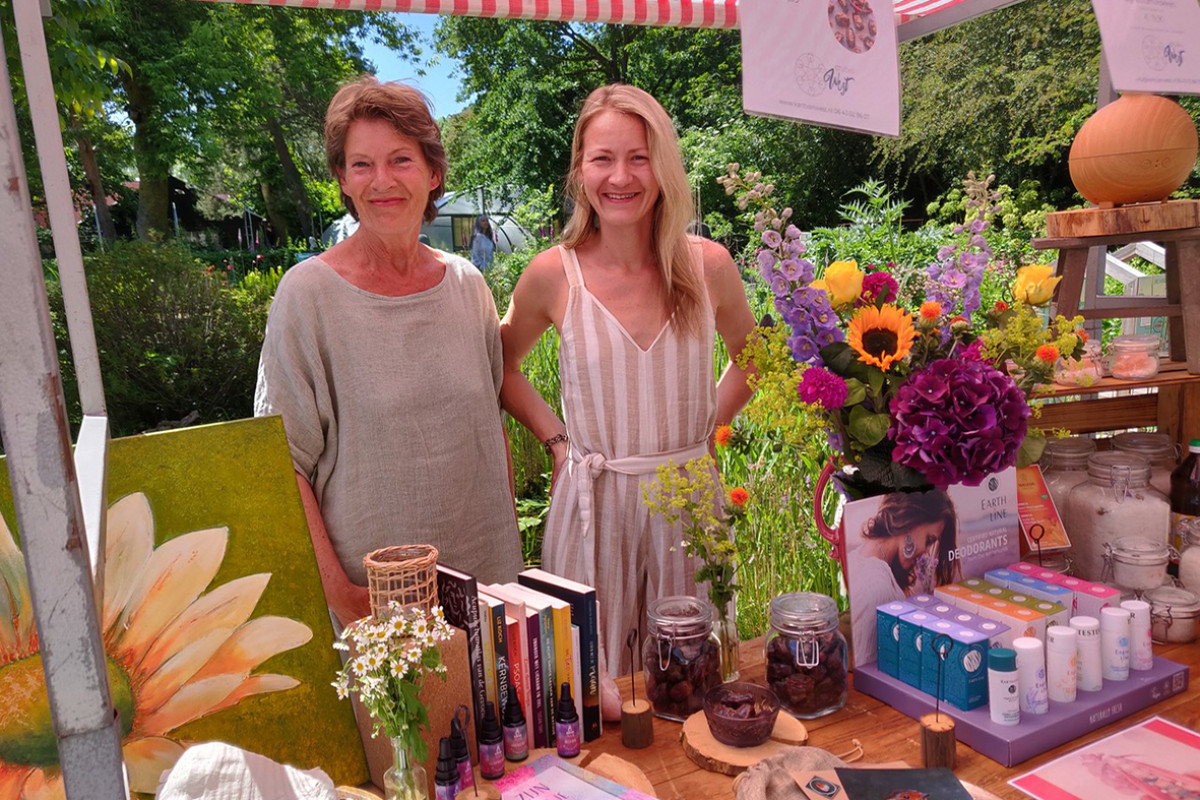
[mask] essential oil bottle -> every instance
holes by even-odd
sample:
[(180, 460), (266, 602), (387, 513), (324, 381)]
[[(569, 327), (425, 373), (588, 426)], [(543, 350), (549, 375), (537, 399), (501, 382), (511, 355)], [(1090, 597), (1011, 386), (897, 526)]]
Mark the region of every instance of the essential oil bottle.
[(461, 790), (461, 784), (450, 738), (442, 737), (439, 743), (439, 754), (435, 777), (435, 800), (453, 800)]
[(515, 692), (510, 692), (504, 714), (503, 733), (504, 751), (505, 757), (508, 761), (517, 762), (525, 760), (528, 755), (528, 738), (525, 718)]
[(499, 721), (497, 717), (494, 702), (486, 701), (483, 719), (479, 724), (479, 747), (480, 769), (481, 776), (488, 780), (495, 780), (504, 776), (504, 767), (505, 755), (504, 740)]
[(560, 695), (555, 718), (555, 728), (558, 756), (565, 758), (570, 758), (579, 755), (580, 749), (581, 728), (579, 719), (573, 700), (569, 683), (563, 682), (561, 686)]
[(461, 789), (468, 789), (474, 785), (472, 764), (470, 758), (470, 753), (466, 737), (458, 718), (454, 717), (451, 721), (451, 732), (450, 739), (452, 751), (460, 777)]

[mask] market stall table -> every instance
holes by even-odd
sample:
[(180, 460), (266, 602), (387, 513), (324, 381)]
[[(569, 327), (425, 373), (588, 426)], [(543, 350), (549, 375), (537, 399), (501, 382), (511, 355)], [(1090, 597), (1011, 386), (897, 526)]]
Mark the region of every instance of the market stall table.
[[(919, 729), (917, 721), (852, 688), (845, 709), (824, 718), (804, 721), (809, 731), (809, 744), (840, 756), (854, 749), (856, 740), (862, 745), (864, 762), (904, 761), (915, 767), (921, 765)], [(623, 747), (618, 724), (607, 724), (602, 738), (584, 745), (593, 756), (607, 752), (634, 763), (643, 770), (662, 800), (728, 800), (734, 797), (733, 778), (701, 769), (687, 757), (679, 740), (681, 724), (655, 718), (653, 745), (637, 751)], [(1028, 797), (1007, 784), (1008, 780), (1079, 747), (1113, 733), (1137, 721), (1157, 715), (1193, 729), (1200, 728), (1200, 687), (1189, 679), (1188, 690), (1110, 724), (1099, 726), (1088, 734), (1008, 769), (958, 742), (956, 776), (1008, 800), (1021, 800)], [(764, 673), (762, 639), (754, 639), (741, 644), (741, 679), (763, 683)], [(1200, 662), (1200, 643), (1155, 645), (1155, 655), (1186, 665), (1192, 671)], [(629, 698), (630, 675), (617, 680), (623, 697)], [(639, 696), (644, 696), (642, 676), (635, 676)]]

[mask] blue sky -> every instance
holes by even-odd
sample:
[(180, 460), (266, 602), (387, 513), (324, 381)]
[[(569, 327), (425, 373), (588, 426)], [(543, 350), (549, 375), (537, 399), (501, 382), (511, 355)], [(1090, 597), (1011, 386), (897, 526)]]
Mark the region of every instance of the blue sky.
[(433, 102), (435, 115), (440, 119), (462, 110), (463, 104), (458, 101), (459, 80), (451, 75), (453, 64), (449, 59), (436, 53), (432, 44), (433, 31), (441, 16), (435, 14), (415, 13), (398, 14), (403, 24), (420, 32), (423, 56), (434, 61), (424, 65), (426, 76), (417, 76), (416, 65), (402, 61), (396, 53), (372, 42), (362, 41), (365, 54), (376, 66), (377, 76), (382, 80), (401, 80), (412, 84), (429, 96)]

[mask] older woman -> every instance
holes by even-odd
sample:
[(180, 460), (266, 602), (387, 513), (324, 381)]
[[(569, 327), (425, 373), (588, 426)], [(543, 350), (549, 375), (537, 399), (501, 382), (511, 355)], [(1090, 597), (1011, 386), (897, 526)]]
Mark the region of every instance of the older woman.
[[(620, 84), (598, 88), (586, 99), (574, 132), (567, 190), (576, 203), (560, 246), (537, 255), (519, 279), (502, 325), (505, 371), (502, 399), (507, 410), (538, 437), (554, 456), (554, 486), (544, 541), (543, 560), (548, 570), (596, 586), (601, 606), (601, 659), (610, 675), (621, 673), (620, 656), (628, 629), (644, 624), (647, 602), (663, 595), (695, 594), (695, 564), (682, 552), (680, 531), (650, 514), (642, 502), (641, 484), (669, 460), (679, 465), (706, 453), (715, 426), (729, 422), (750, 396), (743, 371), (732, 365), (714, 382), (713, 349), (717, 332), (736, 357), (754, 325), (740, 275), (728, 252), (718, 244), (685, 234), (695, 212), (672, 121), (661, 105), (645, 91)], [(540, 397), (520, 372), (521, 361), (550, 325), (559, 332), (563, 420)], [(603, 704), (606, 716), (615, 712), (612, 684)]]
[(328, 107), (325, 130), (327, 159), (348, 210), (360, 222), (356, 232), (324, 253), (300, 263), (284, 274), (270, 312), (256, 390), (256, 415), (282, 414), (328, 604), (342, 625), (369, 613), (363, 555), (392, 544), (429, 543), (440, 550), (440, 560), (488, 582), (512, 580), (523, 563), (507, 474), (507, 452), (498, 399), (502, 378), (501, 342), (494, 301), (478, 271), (467, 260), (429, 248), (417, 240), (423, 223), (434, 219), (447, 165), (439, 131), (423, 95), (409, 87), (365, 77), (340, 89)]

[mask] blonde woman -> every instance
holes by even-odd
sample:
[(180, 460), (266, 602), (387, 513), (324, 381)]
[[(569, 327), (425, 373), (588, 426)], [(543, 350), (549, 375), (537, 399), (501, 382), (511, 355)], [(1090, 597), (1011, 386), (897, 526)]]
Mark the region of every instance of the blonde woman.
[[(559, 246), (537, 255), (519, 280), (501, 327), (504, 356), (503, 406), (542, 441), (554, 459), (552, 496), (543, 548), (543, 566), (550, 571), (595, 586), (599, 597), (601, 665), (610, 676), (623, 673), (622, 648), (631, 627), (644, 627), (646, 603), (660, 596), (695, 593), (695, 566), (680, 547), (681, 533), (646, 511), (640, 486), (664, 462), (684, 463), (707, 453), (715, 427), (729, 422), (750, 397), (743, 371), (731, 363), (718, 382), (714, 380), (713, 345), (718, 332), (735, 358), (754, 325), (740, 275), (728, 252), (719, 244), (685, 234), (695, 214), (673, 124), (662, 106), (645, 91), (616, 83), (596, 90), (585, 101), (574, 131), (567, 189), (575, 205)], [(550, 325), (559, 331), (563, 418), (542, 400), (520, 371), (522, 360)], [(614, 684), (605, 680), (604, 716), (620, 712)]]

